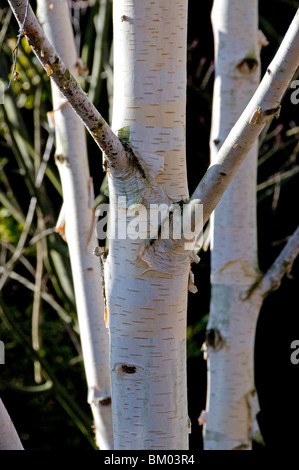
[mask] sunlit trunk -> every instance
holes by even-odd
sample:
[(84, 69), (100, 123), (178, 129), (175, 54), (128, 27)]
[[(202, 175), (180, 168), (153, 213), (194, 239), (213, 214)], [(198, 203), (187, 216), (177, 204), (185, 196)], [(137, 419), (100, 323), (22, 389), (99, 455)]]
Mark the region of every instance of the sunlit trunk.
[[(111, 239), (108, 258), (105, 267), (105, 274), (111, 344), (111, 368), (115, 449), (188, 449), (188, 431), (186, 372), (186, 310), (189, 256), (178, 259), (171, 253), (161, 253), (161, 265), (152, 267), (151, 254), (145, 263), (139, 257), (145, 239), (131, 239), (126, 234), (124, 239)], [(130, 205), (149, 207), (151, 203), (167, 203), (182, 200), (188, 196), (186, 177), (185, 156), (186, 55), (186, 26), (187, 0), (171, 0), (141, 1), (114, 0), (114, 91), (113, 128), (124, 141), (130, 143), (143, 168), (130, 168), (117, 178), (109, 177), (111, 213), (120, 217), (127, 213)], [(126, 207), (117, 207), (119, 195), (127, 198)], [(139, 175), (136, 181), (136, 171)]]
[[(110, 382), (108, 360), (108, 336), (104, 321), (104, 305), (102, 296), (101, 267), (99, 259), (93, 255), (93, 251), (97, 244), (95, 233), (95, 214), (93, 204), (93, 183), (89, 174), (84, 127), (74, 112), (62, 96), (56, 85), (52, 83), (52, 90), (55, 127), (56, 147), (55, 159), (60, 173), (63, 192), (63, 209), (65, 221), (65, 236), (69, 248), (79, 324), (83, 356), (88, 386), (88, 400), (93, 412), (97, 443), (101, 450), (113, 448)], [(43, 28), (57, 51), (73, 74), (77, 75), (76, 65), (77, 57), (70, 18), (68, 3), (63, 0), (54, 0), (50, 3), (45, 0), (38, 0), (38, 15)]]
[[(219, 203), (211, 219), (211, 277), (212, 287), (209, 322), (207, 336), (208, 358), (208, 400), (207, 407), (208, 415), (205, 430), (205, 449), (219, 449), (250, 448), (251, 444), (252, 418), (257, 411), (253, 372), (254, 339), (256, 322), (259, 311), (260, 303), (240, 300), (241, 294), (256, 282), (259, 275), (257, 255), (256, 204), (257, 141), (253, 146), (235, 177)], [(253, 95), (258, 85), (260, 75), (258, 33), (258, 9), (257, 0), (214, 0), (212, 19), (215, 41), (215, 79), (213, 103), (211, 139), (211, 163), (215, 162), (218, 150)]]

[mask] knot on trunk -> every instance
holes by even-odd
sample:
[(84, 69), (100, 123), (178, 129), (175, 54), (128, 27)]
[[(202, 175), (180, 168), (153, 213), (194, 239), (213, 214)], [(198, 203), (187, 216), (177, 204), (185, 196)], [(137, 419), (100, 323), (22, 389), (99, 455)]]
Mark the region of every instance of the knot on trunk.
[(237, 67), (238, 71), (243, 74), (249, 74), (255, 71), (258, 66), (258, 62), (257, 59), (252, 57), (253, 58), (247, 57), (249, 58), (245, 58), (238, 63), (236, 67)]
[(212, 328), (212, 329), (206, 331), (206, 336), (205, 341), (207, 346), (211, 348), (212, 350), (217, 351), (221, 350), (224, 346), (225, 345), (225, 341), (221, 334), (219, 330), (217, 329)]

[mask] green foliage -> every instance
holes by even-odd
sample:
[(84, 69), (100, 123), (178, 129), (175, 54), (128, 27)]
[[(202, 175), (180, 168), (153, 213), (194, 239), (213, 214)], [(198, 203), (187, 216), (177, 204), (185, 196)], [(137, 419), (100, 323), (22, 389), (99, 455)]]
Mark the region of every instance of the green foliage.
[(17, 242), (21, 228), (21, 224), (17, 223), (15, 219), (12, 217), (10, 212), (6, 207), (2, 207), (1, 209), (0, 207), (0, 239), (8, 242), (14, 244)]
[(206, 314), (193, 324), (187, 326), (187, 352), (188, 358), (197, 357), (201, 356), (203, 351), (201, 346), (204, 341), (204, 334), (208, 323), (208, 319), (209, 315)]
[[(54, 230), (62, 203), (62, 191), (53, 156), (55, 151), (53, 133), (48, 117), (52, 108), (49, 78), (31, 51), (25, 36), (21, 39), (17, 54), (16, 68), (9, 91), (7, 87), (13, 68), (13, 53), (17, 40), (17, 26), (8, 8), (0, 11), (0, 77), (6, 86), (4, 104), (0, 106), (0, 308), (0, 339), (5, 343), (5, 365), (1, 366), (0, 390), (2, 398), (17, 428), (25, 449), (39, 449), (70, 448), (91, 449), (95, 448), (90, 407), (87, 403), (87, 390), (76, 313), (68, 249), (66, 243)], [(83, 45), (92, 67), (93, 54), (99, 54), (98, 50), (89, 54), (88, 50), (101, 33), (94, 30), (94, 16), (99, 13), (99, 2), (93, 8), (78, 11), (82, 23), (88, 25), (90, 42)], [(105, 80), (96, 80), (93, 84), (94, 94), (99, 99), (105, 92)], [(38, 331), (33, 331), (33, 311), (37, 303)], [(106, 60), (101, 60), (99, 73), (103, 72)], [(90, 88), (90, 81), (86, 75), (85, 87)], [(37, 335), (39, 340), (38, 347), (32, 345)], [(103, 82), (100, 89), (94, 84)]]

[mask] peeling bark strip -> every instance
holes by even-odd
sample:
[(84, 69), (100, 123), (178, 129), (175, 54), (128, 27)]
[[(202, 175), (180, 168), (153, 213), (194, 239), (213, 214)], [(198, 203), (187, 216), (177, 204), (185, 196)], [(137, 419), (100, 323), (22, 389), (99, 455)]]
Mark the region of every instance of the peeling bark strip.
[[(95, 141), (111, 162), (121, 168), (126, 164), (126, 153), (120, 141), (111, 129), (84, 92), (57, 53), (47, 38), (35, 16), (30, 5), (27, 16), (23, 29), (29, 44), (50, 78), (55, 82), (61, 92), (81, 119)], [(21, 28), (25, 16), (26, 8), (26, 2), (23, 0), (9, 0), (9, 4)]]
[[(269, 119), (279, 111), (280, 102), (286, 90), (290, 83), (299, 63), (299, 17), (298, 10), (276, 54), (255, 94), (231, 131), (220, 149), (217, 156), (217, 160), (210, 166), (205, 175), (192, 195), (192, 199), (199, 198), (204, 208), (204, 224), (207, 221), (230, 182), (242, 163), (254, 142), (255, 142)], [(228, 178), (222, 178), (220, 172), (228, 173)]]

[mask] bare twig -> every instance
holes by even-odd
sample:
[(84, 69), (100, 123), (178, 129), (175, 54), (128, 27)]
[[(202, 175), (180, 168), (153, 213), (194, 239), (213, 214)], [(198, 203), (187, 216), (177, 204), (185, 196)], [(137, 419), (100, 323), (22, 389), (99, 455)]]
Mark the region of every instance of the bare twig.
[[(58, 315), (64, 323), (69, 324), (74, 324), (73, 320), (63, 308), (55, 301), (54, 297), (46, 292), (42, 291), (41, 294), (41, 298), (46, 302), (56, 311)], [(10, 271), (8, 275), (12, 279), (13, 279), (23, 285), (30, 290), (34, 292), (35, 288), (34, 284), (24, 277), (13, 271)], [(0, 266), (0, 273), (8, 273), (4, 268)], [(79, 332), (77, 325), (74, 325), (73, 328), (78, 334)]]
[(276, 184), (277, 182), (277, 178), (279, 178), (279, 182), (282, 182), (283, 180), (291, 178), (297, 174), (298, 174), (299, 170), (299, 165), (297, 165), (292, 168), (282, 173), (280, 173), (273, 175), (265, 181), (257, 185), (257, 190), (258, 192), (262, 191), (267, 188)]
[[(25, 256), (21, 255), (19, 258), (19, 260), (26, 268), (33, 277), (35, 277), (35, 269)], [(14, 245), (10, 243), (5, 241), (1, 241), (1, 246), (2, 244), (3, 249), (8, 250), (13, 253), (15, 252), (15, 247)], [(3, 262), (2, 259), (0, 265), (3, 266), (5, 265), (5, 262)]]
[[(1, 51), (4, 40), (5, 39), (9, 23), (10, 23), (12, 14), (11, 10), (7, 9), (7, 12), (4, 20), (2, 23), (2, 25), (0, 33), (0, 51)], [(1, 17), (1, 22), (2, 20), (2, 15)]]
[(41, 64), (64, 96), (83, 122), (95, 141), (104, 153), (113, 172), (121, 171), (128, 166), (128, 157), (127, 152), (119, 138), (116, 136), (107, 123), (79, 85), (57, 53), (43, 31), (30, 5), (26, 14), (25, 0), (9, 0), (9, 3), (16, 18), (20, 26), (24, 24), (23, 30), (32, 49)]
[[(198, 201), (193, 206), (193, 214), (196, 210), (196, 205), (200, 203), (203, 207), (203, 226), (205, 225), (251, 148), (270, 119), (278, 116), (281, 108), (280, 102), (299, 64), (299, 8), (281, 44), (263, 79), (246, 108), (232, 129), (219, 151), (216, 162), (210, 165), (204, 176), (193, 193), (189, 204)], [(150, 249), (157, 243), (160, 243), (160, 239), (156, 239)]]
[(289, 239), (279, 255), (265, 274), (260, 276), (259, 280), (241, 295), (241, 299), (245, 301), (252, 296), (256, 296), (262, 300), (266, 298), (271, 292), (278, 289), (285, 274), (290, 274), (295, 260), (299, 254), (299, 225), (294, 233)]
[(203, 206), (204, 213), (203, 222), (205, 224), (249, 151), (269, 120), (280, 113), (280, 102), (299, 64), (299, 10), (298, 10), (273, 60), (269, 66), (262, 81), (253, 97), (218, 152), (217, 162), (210, 166), (194, 192), (191, 199), (199, 199)]
[(12, 80), (14, 79), (17, 61), (17, 57), (18, 49), (21, 38), (23, 34), (24, 28), (28, 13), (29, 5), (29, 0), (27, 0), (25, 13), (23, 22), (20, 29), (17, 41), (17, 43), (12, 53), (13, 59), (13, 70), (11, 74), (10, 80), (8, 86), (8, 88), (10, 88)]
[(36, 176), (35, 186), (40, 189), (43, 179), (47, 166), (51, 153), (54, 143), (54, 141), (55, 137), (54, 132), (50, 131), (47, 141), (46, 146), (42, 160)]
[(31, 246), (38, 242), (41, 239), (56, 232), (56, 228), (54, 227), (47, 229), (40, 232), (34, 235), (30, 241), (29, 242), (29, 246)]
[(268, 270), (263, 277), (260, 283), (260, 290), (264, 298), (272, 291), (277, 289), (280, 285), (282, 279), (285, 274), (289, 274), (293, 266), (295, 260), (299, 253), (299, 225), (298, 227), (290, 238), (285, 246), (270, 268)]
[[(36, 244), (36, 268), (35, 285), (33, 302), (32, 315), (32, 323), (31, 327), (32, 335), (32, 346), (36, 351), (40, 351), (40, 335), (39, 331), (40, 327), (40, 318), (41, 296), (42, 286), (43, 264), (43, 251), (42, 242), (40, 239)], [(42, 383), (41, 365), (38, 361), (34, 360), (34, 375), (36, 383)], [(38, 215), (38, 228), (42, 231), (43, 225), (42, 215)]]
[(32, 197), (30, 203), (23, 230), (19, 239), (17, 246), (13, 255), (7, 263), (3, 274), (0, 280), (0, 291), (1, 291), (15, 264), (23, 253), (23, 248), (26, 242), (27, 237), (31, 226), (34, 214), (37, 201), (36, 197)]

